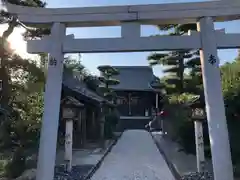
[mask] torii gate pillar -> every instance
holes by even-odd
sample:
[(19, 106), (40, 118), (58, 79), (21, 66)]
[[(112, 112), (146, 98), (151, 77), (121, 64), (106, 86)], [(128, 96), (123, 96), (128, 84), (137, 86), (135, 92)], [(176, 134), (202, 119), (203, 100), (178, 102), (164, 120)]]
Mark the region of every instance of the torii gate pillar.
[(233, 171), (231, 157), (229, 139), (225, 111), (223, 96), (222, 91), (220, 74), (219, 63), (217, 52), (216, 34), (214, 31), (214, 24), (212, 18), (208, 17), (202, 17), (197, 24), (201, 37), (202, 48), (200, 51), (203, 80), (205, 97), (207, 116), (211, 148), (212, 160), (215, 180), (233, 180)]
[(44, 111), (42, 123), (40, 142), (38, 158), (37, 171), (37, 175), (36, 180), (53, 180), (54, 175), (54, 171), (56, 152), (57, 139), (59, 118), (60, 103), (62, 84), (62, 79), (63, 65), (64, 55), (62, 51), (62, 45), (65, 38), (65, 29), (66, 29), (64, 25), (59, 23), (54, 23), (51, 30), (51, 41), (49, 41), (51, 45), (49, 60), (47, 77), (45, 89), (44, 100)]

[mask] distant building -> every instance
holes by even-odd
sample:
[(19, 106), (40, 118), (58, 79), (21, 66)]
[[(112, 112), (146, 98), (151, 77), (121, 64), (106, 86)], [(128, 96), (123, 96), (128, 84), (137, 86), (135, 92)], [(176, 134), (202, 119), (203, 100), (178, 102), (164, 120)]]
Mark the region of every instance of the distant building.
[(115, 76), (114, 78), (120, 81), (120, 84), (112, 87), (117, 94), (117, 98), (116, 103), (121, 117), (151, 117), (152, 110), (155, 106), (156, 98), (155, 92), (150, 88), (149, 83), (154, 80), (155, 76), (154, 76), (152, 68), (148, 66), (112, 66), (119, 71), (119, 75)]

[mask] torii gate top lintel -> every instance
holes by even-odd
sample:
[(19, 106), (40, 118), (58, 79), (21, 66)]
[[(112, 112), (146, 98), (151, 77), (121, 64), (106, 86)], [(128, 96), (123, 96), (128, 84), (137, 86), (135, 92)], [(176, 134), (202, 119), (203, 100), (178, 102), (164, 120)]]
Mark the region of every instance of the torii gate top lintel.
[(64, 23), (68, 27), (79, 27), (102, 26), (108, 26), (119, 25), (123, 22), (135, 21), (144, 24), (180, 24), (196, 22), (201, 16), (214, 17), (214, 21), (225, 21), (238, 19), (240, 15), (240, 1), (236, 0), (229, 1), (231, 2), (225, 1), (197, 2), (189, 3), (174, 3), (162, 4), (140, 5), (113, 6), (97, 7), (64, 8), (44, 8), (24, 7), (6, 3), (5, 5), (8, 12), (18, 15), (19, 20), (24, 23), (33, 26), (41, 25), (42, 26), (48, 26), (55, 22)]

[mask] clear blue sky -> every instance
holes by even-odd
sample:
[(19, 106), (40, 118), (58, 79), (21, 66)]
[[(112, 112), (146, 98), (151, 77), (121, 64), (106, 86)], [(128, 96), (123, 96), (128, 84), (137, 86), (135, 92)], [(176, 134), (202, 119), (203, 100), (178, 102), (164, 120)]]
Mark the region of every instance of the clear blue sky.
[[(146, 58), (150, 52), (139, 52), (137, 53), (112, 53), (90, 54), (83, 54), (81, 59), (84, 65), (88, 68), (90, 72), (97, 73), (96, 67), (99, 65), (129, 65), (127, 66), (136, 65), (148, 65)], [(76, 7), (99, 6), (121, 5), (144, 4), (170, 3), (181, 2), (190, 2), (193, 0), (47, 0), (48, 7), (56, 8), (57, 7)], [(103, 28), (72, 28), (67, 30), (67, 34), (74, 34), (76, 38), (85, 38), (108, 37), (120, 37), (120, 27), (105, 27)], [(233, 22), (218, 23), (214, 24), (216, 29), (225, 28), (226, 32), (231, 33), (235, 33), (240, 32), (240, 21), (231, 21)], [(237, 50), (220, 50), (219, 53), (221, 64), (227, 61), (231, 61), (235, 58), (237, 54)], [(160, 34), (156, 27), (150, 26), (144, 26), (142, 29), (142, 34), (148, 36), (146, 35)], [(162, 74), (161, 67), (154, 68), (154, 73), (159, 76), (163, 75)], [(204, 0), (197, 0), (202, 1)]]

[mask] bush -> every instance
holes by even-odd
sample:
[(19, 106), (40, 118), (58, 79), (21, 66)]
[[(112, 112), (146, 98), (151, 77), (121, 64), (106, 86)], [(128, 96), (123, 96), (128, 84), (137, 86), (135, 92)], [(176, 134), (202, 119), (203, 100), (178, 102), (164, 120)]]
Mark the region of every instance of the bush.
[(6, 162), (8, 161), (4, 160), (0, 160), (0, 176), (2, 176), (4, 174), (6, 166)]
[(11, 159), (7, 165), (6, 165), (5, 169), (5, 173), (6, 177), (11, 178), (15, 178), (19, 176), (23, 173), (26, 168), (26, 163), (25, 165), (26, 160), (25, 158), (24, 149), (21, 147), (20, 147), (14, 152), (12, 160)]
[[(171, 134), (174, 140), (175, 140), (181, 145), (183, 149), (186, 153), (195, 154), (196, 152), (195, 140), (194, 123), (191, 118), (191, 108), (187, 106), (187, 102), (188, 102), (196, 95), (192, 94), (185, 93), (178, 95), (173, 95), (169, 97), (169, 103), (167, 106), (167, 111), (169, 111), (170, 120), (171, 122), (171, 126), (173, 126), (173, 129)], [(209, 142), (208, 129), (207, 122), (206, 122), (204, 123), (203, 124), (203, 129), (205, 153), (207, 157), (210, 157), (211, 153), (209, 147)]]
[(177, 140), (179, 144), (183, 147), (184, 151), (187, 153), (195, 154), (196, 150), (195, 142), (194, 127), (193, 123), (191, 122), (184, 122), (186, 123), (182, 123), (182, 124), (177, 131), (179, 136), (178, 140)]
[(105, 138), (110, 139), (113, 137), (113, 133), (115, 129), (117, 124), (118, 124), (120, 117), (118, 112), (115, 108), (114, 110), (110, 112), (105, 116), (104, 133)]
[(179, 130), (183, 129), (185, 125), (185, 124), (189, 124), (190, 121), (191, 123), (190, 114), (191, 116), (191, 111), (189, 107), (185, 106), (184, 107), (184, 102), (189, 101), (187, 100), (191, 98), (187, 96), (189, 95), (188, 94), (184, 94), (180, 95), (171, 95), (165, 105), (165, 109), (167, 112), (167, 119), (165, 122), (165, 128), (168, 132), (171, 137), (175, 140), (179, 140)]

